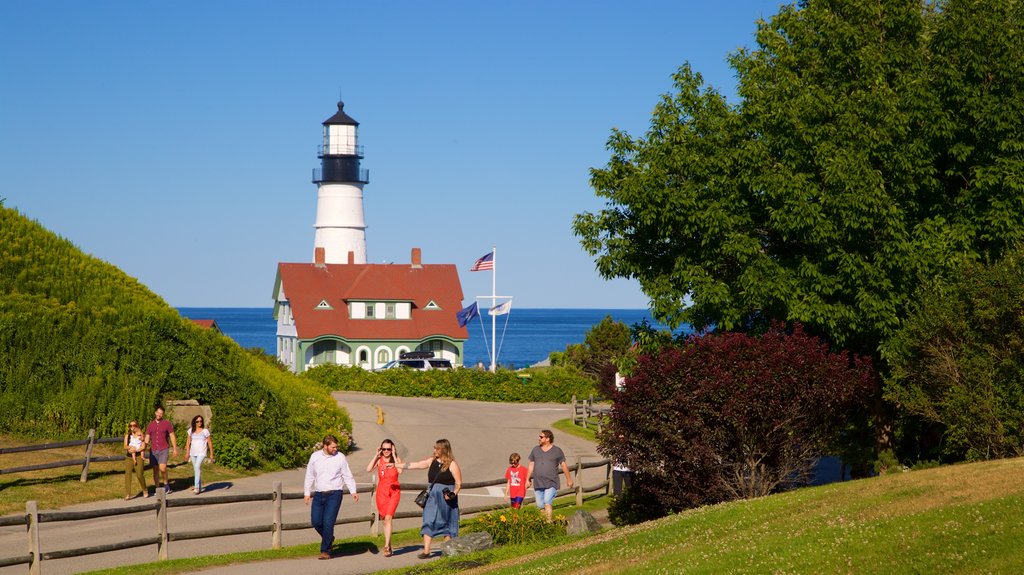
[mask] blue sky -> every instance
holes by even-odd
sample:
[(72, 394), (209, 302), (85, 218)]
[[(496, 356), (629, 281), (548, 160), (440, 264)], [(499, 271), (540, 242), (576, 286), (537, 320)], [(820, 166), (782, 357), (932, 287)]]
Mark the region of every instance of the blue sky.
[(603, 281), (570, 229), (573, 215), (602, 208), (589, 185), (589, 170), (607, 163), (606, 141), (613, 127), (643, 135), (659, 96), (671, 90), (671, 74), (686, 60), (713, 86), (732, 95), (736, 81), (725, 57), (739, 47), (752, 46), (756, 20), (776, 13), (777, 0), (665, 1), (389, 1), (363, 2), (51, 2), (0, 2), (0, 198), (91, 254), (117, 265), (176, 306), (268, 307), (277, 261), (311, 261), (317, 189), (310, 181), (323, 121), (334, 113), (339, 95), (358, 122), (371, 182), (364, 188), (368, 262), (408, 262), (411, 247), (421, 247), (425, 263), (457, 263), (467, 302), (491, 291), (490, 274), (467, 272), (475, 258), (498, 246), (498, 293), (514, 296), (517, 307), (646, 308), (648, 301), (634, 281)]

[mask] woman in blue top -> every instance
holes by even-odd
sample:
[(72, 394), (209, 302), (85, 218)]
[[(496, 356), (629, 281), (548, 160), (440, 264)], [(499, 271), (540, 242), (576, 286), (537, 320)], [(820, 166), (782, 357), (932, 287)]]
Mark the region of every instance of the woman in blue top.
[(461, 470), (452, 453), (450, 442), (446, 439), (440, 439), (435, 443), (433, 455), (419, 461), (402, 464), (404, 469), (428, 469), (428, 481), (432, 484), (427, 503), (423, 510), (421, 534), (423, 538), (423, 551), (417, 556), (423, 560), (431, 556), (431, 539), (442, 535), (446, 541), (458, 536), (460, 516), (457, 497), (462, 485), (462, 477)]

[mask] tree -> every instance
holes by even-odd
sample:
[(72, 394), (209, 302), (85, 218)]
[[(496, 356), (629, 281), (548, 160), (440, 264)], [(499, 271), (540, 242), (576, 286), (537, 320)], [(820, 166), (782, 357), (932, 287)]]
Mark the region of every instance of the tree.
[(629, 328), (621, 322), (616, 321), (609, 315), (588, 330), (583, 343), (568, 345), (562, 358), (564, 363), (575, 367), (597, 382), (602, 393), (609, 394), (614, 388), (615, 374), (617, 370), (616, 361), (629, 351), (632, 341)]
[(933, 435), (942, 441), (908, 441), (911, 447), (924, 444), (931, 452), (902, 452), (903, 459), (919, 459), (937, 456), (947, 460), (983, 460), (1024, 454), (1024, 250), (1019, 249), (992, 266), (968, 262), (951, 286), (932, 286), (924, 290), (906, 324), (883, 351), (894, 369), (886, 384), (885, 396), (911, 417), (919, 419), (922, 423), (905, 426), (923, 436)]
[(756, 497), (807, 482), (814, 458), (825, 452), (851, 413), (876, 387), (876, 376), (870, 360), (845, 353), (829, 353), (827, 343), (804, 333), (798, 325), (789, 335), (777, 323), (761, 336), (729, 332), (690, 337), (681, 345), (664, 346), (658, 354), (641, 356), (622, 392), (615, 393), (612, 413), (598, 440), (600, 453), (629, 465), (636, 473), (635, 486), (666, 512), (739, 498)]
[(576, 215), (573, 229), (605, 278), (634, 277), (651, 300), (655, 317), (674, 327), (685, 321), (697, 328), (743, 329), (777, 320), (799, 321), (834, 345), (878, 357), (879, 346), (897, 331), (916, 290), (936, 277), (949, 277), (962, 258), (993, 262), (1024, 235), (1024, 42), (1024, 4), (1009, 1), (805, 0), (758, 24), (755, 49), (737, 51), (729, 61), (738, 78), (739, 104), (730, 104), (685, 64), (674, 76), (675, 92), (662, 96), (643, 139), (615, 130), (607, 142), (612, 156), (605, 168), (591, 170), (591, 186), (608, 203), (602, 211)]

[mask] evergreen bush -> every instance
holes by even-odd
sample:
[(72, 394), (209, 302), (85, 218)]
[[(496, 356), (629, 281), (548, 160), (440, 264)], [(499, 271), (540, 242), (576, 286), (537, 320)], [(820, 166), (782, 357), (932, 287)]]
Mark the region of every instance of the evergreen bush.
[[(218, 459), (237, 467), (281, 467), (302, 464), (324, 433), (351, 429), (351, 421), (321, 386), (281, 370), (271, 362), (258, 359), (221, 334), (193, 325), (140, 283), (109, 264), (89, 256), (16, 211), (0, 206), (0, 432), (52, 440), (84, 437), (88, 429), (95, 428), (99, 436), (121, 436), (129, 420), (150, 421), (155, 404), (174, 399), (193, 399), (212, 407)], [(245, 450), (231, 446), (247, 442), (256, 447)], [(230, 452), (221, 452), (222, 441)]]
[(337, 391), (361, 391), (407, 397), (438, 397), (488, 401), (519, 402), (549, 402), (568, 403), (574, 394), (578, 397), (584, 397), (595, 392), (595, 383), (576, 370), (562, 367), (532, 368), (527, 372), (532, 376), (526, 379), (518, 377), (518, 372), (500, 369), (495, 373), (473, 369), (439, 370), (420, 371), (405, 369), (392, 369), (372, 373), (357, 367), (323, 365), (304, 372), (303, 377)]

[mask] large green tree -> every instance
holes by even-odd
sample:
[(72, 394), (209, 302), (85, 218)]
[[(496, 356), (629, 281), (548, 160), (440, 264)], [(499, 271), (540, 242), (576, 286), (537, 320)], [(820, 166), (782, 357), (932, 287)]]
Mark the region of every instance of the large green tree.
[(577, 215), (573, 228), (603, 276), (636, 278), (652, 302), (655, 316), (673, 326), (686, 321), (697, 327), (743, 328), (773, 320), (798, 321), (833, 344), (878, 357), (879, 346), (898, 330), (914, 293), (924, 283), (949, 275), (961, 259), (992, 261), (1024, 235), (1024, 3), (1010, 0), (809, 0), (781, 8), (775, 16), (757, 24), (756, 48), (739, 50), (729, 59), (738, 79), (738, 102), (731, 103), (685, 64), (675, 75), (675, 91), (661, 97), (644, 138), (614, 130), (607, 144), (612, 155), (606, 167), (592, 170), (591, 186), (607, 203), (602, 211)]
[(916, 448), (917, 452), (897, 451), (905, 462), (927, 458), (979, 460), (1022, 455), (1024, 451), (1024, 250), (1015, 250), (993, 265), (967, 263), (949, 286), (931, 286), (920, 295), (903, 327), (882, 350), (892, 369), (884, 395), (916, 424), (904, 427), (904, 433), (918, 435), (920, 440), (900, 442), (906, 447)]

